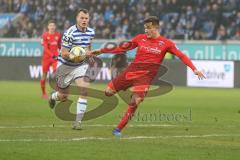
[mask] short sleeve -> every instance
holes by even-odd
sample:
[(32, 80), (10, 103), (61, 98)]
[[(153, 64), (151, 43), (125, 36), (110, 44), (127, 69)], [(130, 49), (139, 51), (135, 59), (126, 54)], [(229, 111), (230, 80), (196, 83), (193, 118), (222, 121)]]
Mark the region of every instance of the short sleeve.
[(72, 48), (73, 39), (71, 34), (70, 34), (66, 32), (65, 32), (62, 37), (62, 47), (70, 49), (71, 48)]

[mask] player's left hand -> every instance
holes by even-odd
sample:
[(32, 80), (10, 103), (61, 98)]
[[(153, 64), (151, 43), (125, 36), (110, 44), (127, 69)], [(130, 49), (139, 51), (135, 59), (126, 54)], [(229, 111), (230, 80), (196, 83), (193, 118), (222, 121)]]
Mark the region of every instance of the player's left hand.
[(197, 70), (194, 70), (194, 74), (197, 75), (199, 80), (206, 79), (206, 78), (202, 72)]
[(52, 57), (53, 60), (58, 60), (58, 56), (54, 55)]
[(92, 49), (91, 54), (96, 56), (100, 54), (101, 54), (101, 49), (95, 49), (97, 50), (93, 50)]
[(95, 61), (93, 57), (88, 57), (88, 61), (91, 66), (95, 63)]

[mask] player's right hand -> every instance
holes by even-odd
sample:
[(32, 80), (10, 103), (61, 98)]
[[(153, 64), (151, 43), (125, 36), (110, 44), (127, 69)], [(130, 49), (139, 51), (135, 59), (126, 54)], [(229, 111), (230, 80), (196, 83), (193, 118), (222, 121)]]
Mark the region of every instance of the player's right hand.
[(90, 58), (94, 56), (94, 54), (92, 54), (92, 51), (88, 51), (90, 50), (86, 51), (86, 57)]
[(88, 56), (95, 56), (101, 54), (101, 49), (95, 49), (97, 50), (93, 50), (89, 52), (86, 53), (90, 55)]
[(194, 70), (194, 74), (197, 75), (199, 80), (206, 79), (206, 78), (202, 72), (197, 70)]

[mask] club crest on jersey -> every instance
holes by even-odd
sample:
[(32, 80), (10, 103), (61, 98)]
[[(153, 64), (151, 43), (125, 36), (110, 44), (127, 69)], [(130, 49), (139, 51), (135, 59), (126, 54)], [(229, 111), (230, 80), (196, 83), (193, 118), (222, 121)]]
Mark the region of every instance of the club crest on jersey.
[(59, 39), (58, 36), (55, 36), (55, 40), (58, 40)]
[(159, 45), (162, 46), (165, 44), (163, 41), (159, 41)]

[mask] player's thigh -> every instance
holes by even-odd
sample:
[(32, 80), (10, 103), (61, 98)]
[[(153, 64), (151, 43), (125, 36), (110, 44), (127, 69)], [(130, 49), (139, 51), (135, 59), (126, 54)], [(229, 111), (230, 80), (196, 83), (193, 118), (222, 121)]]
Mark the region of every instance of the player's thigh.
[(89, 66), (88, 64), (84, 64), (80, 66), (75, 69), (72, 74), (74, 75), (74, 79), (77, 86), (78, 86), (80, 95), (83, 96), (87, 96), (88, 86), (89, 88), (90, 79), (87, 73), (87, 71)]
[(80, 77), (76, 79), (75, 78), (75, 82), (78, 87), (89, 87), (90, 81), (89, 77), (88, 77), (82, 76), (84, 77)]
[(56, 74), (55, 75), (58, 88), (63, 90), (69, 87), (72, 82), (74, 79), (73, 70), (74, 72), (75, 67), (69, 66), (62, 64), (60, 64), (57, 69), (56, 72)]
[(42, 69), (43, 73), (47, 73), (49, 70), (51, 64), (48, 60), (44, 60), (43, 58), (42, 63)]
[(147, 94), (149, 90), (150, 86), (150, 82), (148, 83), (147, 84), (147, 80), (146, 83), (140, 84), (136, 83), (138, 84), (134, 84), (132, 88), (131, 89), (131, 90), (133, 94), (132, 99), (133, 97), (133, 103), (134, 101), (137, 105), (143, 101)]
[(115, 78), (108, 83), (108, 90), (112, 90), (116, 92), (120, 91), (121, 90), (125, 90), (132, 86), (132, 80), (130, 80), (126, 79), (126, 75), (124, 71), (123, 73), (120, 74)]
[(81, 77), (76, 79), (75, 78), (75, 82), (78, 87), (80, 96), (82, 97), (83, 96), (87, 96), (88, 92), (88, 87), (89, 89), (90, 81), (89, 83), (90, 79), (87, 77)]
[[(87, 64), (82, 64), (82, 65), (75, 67), (75, 68), (72, 72), (73, 77), (74, 75), (74, 80), (85, 77), (88, 77), (87, 72), (89, 65)], [(84, 78), (83, 80), (85, 80)]]
[(133, 87), (131, 88), (132, 92), (137, 93), (139, 95), (141, 96), (139, 97), (145, 97), (145, 96), (147, 93), (150, 87), (152, 81), (154, 77), (150, 75), (145, 75), (140, 78), (135, 79), (133, 82)]
[(80, 66), (71, 66), (63, 64), (61, 64), (57, 69), (56, 74), (56, 78), (57, 84), (60, 89), (64, 89), (70, 86), (71, 83), (75, 81), (75, 80), (80, 78), (85, 77), (85, 75), (88, 67), (87, 63), (85, 66), (85, 64)]

